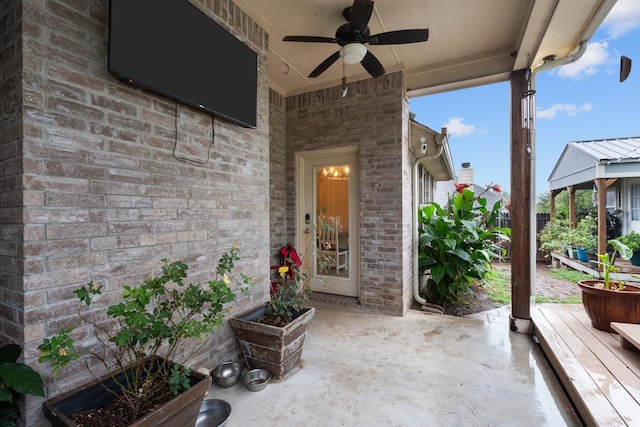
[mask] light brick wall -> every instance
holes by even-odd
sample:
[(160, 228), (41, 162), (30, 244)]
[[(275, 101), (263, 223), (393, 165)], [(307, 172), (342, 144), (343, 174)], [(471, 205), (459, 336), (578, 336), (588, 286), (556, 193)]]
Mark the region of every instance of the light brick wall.
[[(217, 258), (234, 243), (241, 243), (241, 259), (236, 268), (256, 278), (258, 286), (252, 303), (242, 298), (235, 307), (237, 313), (268, 299), (269, 250), (269, 93), (267, 79), (267, 34), (229, 0), (192, 0), (198, 7), (258, 52), (258, 129), (245, 129), (209, 116), (146, 91), (126, 86), (107, 73), (108, 1), (98, 0), (75, 1), (49, 0), (45, 2), (2, 0), (0, 7), (0, 77), (0, 199), (0, 275), (2, 282), (0, 305), (0, 342), (12, 341), (25, 346), (24, 359), (43, 374), (48, 398), (91, 379), (80, 362), (53, 379), (47, 366), (37, 364), (37, 344), (63, 326), (78, 326), (77, 303), (71, 290), (93, 279), (105, 286), (104, 303), (116, 301), (123, 285), (141, 282), (151, 272), (158, 272), (162, 258), (180, 259), (189, 264), (192, 280), (213, 279)], [(231, 329), (227, 325), (212, 338), (192, 365), (212, 367), (218, 362), (240, 354)], [(41, 399), (27, 398), (26, 425), (42, 425)], [(89, 330), (79, 329), (76, 334), (82, 345), (90, 345), (93, 339)], [(180, 162), (172, 153), (176, 143), (176, 155), (207, 163)], [(212, 134), (216, 140), (209, 151)]]
[(270, 90), (270, 115), (269, 119), (270, 125), (270, 230), (271, 243), (270, 247), (271, 265), (276, 265), (280, 263), (279, 249), (287, 243), (292, 242), (291, 235), (287, 235), (287, 188), (286, 181), (287, 177), (286, 170), (286, 149), (285, 145), (286, 137), (285, 97), (272, 90)]
[(0, 2), (0, 345), (23, 341), (24, 337), (22, 305), (23, 307), (22, 280), (23, 259), (21, 259), (24, 228), (22, 224), (22, 212), (23, 196), (21, 190), (22, 157), (21, 152), (23, 139), (22, 134), (21, 100), (22, 96), (21, 69), (22, 56), (20, 36), (21, 16), (21, 2), (17, 0)]
[(361, 306), (365, 309), (400, 315), (408, 309), (411, 298), (411, 191), (410, 161), (408, 151), (408, 103), (405, 98), (404, 73), (396, 72), (378, 78), (350, 83), (347, 98), (340, 98), (340, 87), (335, 87), (294, 96), (287, 98), (286, 127), (287, 178), (286, 182), (287, 206), (287, 236), (295, 236), (295, 152), (352, 145), (359, 145), (360, 191), (360, 287), (359, 291)]

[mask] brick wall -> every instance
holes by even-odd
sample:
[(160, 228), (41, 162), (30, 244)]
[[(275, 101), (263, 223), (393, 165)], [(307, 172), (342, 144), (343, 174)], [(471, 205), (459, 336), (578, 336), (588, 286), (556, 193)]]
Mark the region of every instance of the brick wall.
[(21, 2), (17, 0), (0, 2), (0, 346), (12, 342), (22, 342), (24, 338), (22, 306), (22, 274), (23, 260), (21, 260), (23, 231), (22, 222), (22, 197), (21, 186), (22, 158), (21, 153), (22, 141), (21, 92), (22, 88), (20, 66), (22, 59), (20, 36), (21, 14)]
[(271, 265), (276, 265), (280, 263), (279, 250), (282, 246), (291, 241), (292, 236), (288, 234), (287, 221), (287, 190), (286, 181), (287, 177), (286, 170), (286, 153), (285, 146), (286, 136), (285, 97), (272, 90), (270, 90), (270, 114), (269, 118), (270, 128), (270, 147), (269, 151), (270, 161), (270, 237)]
[(350, 83), (347, 97), (341, 99), (339, 86), (287, 98), (286, 123), (286, 152), (287, 236), (295, 236), (295, 152), (352, 145), (359, 145), (360, 191), (360, 252), (359, 257), (361, 274), (359, 287), (360, 301), (363, 308), (393, 314), (403, 314), (409, 306), (411, 297), (411, 180), (408, 147), (408, 102), (404, 97), (404, 74), (397, 72), (373, 79)]
[[(0, 243), (0, 272), (2, 279), (0, 314), (0, 341), (13, 341), (25, 346), (24, 359), (43, 374), (48, 398), (91, 379), (80, 362), (53, 379), (47, 366), (36, 364), (37, 344), (63, 326), (78, 324), (73, 289), (93, 279), (105, 286), (104, 302), (116, 300), (123, 285), (140, 282), (161, 265), (161, 258), (180, 259), (188, 263), (193, 280), (212, 279), (218, 256), (236, 242), (241, 243), (241, 259), (236, 268), (256, 278), (258, 285), (253, 301), (240, 300), (235, 309), (238, 313), (268, 297), (269, 233), (269, 137), (266, 33), (229, 0), (192, 0), (198, 7), (259, 53), (258, 129), (244, 129), (147, 92), (124, 85), (107, 73), (108, 1), (101, 0), (40, 2), (4, 0), (0, 4), (1, 76), (0, 195), (2, 199)], [(221, 360), (239, 355), (231, 329), (227, 326), (213, 337), (191, 365), (212, 367)], [(26, 425), (41, 425), (41, 399), (27, 398)], [(77, 330), (81, 345), (91, 345), (92, 337), (88, 330)], [(178, 160), (175, 156), (188, 158), (204, 164)]]

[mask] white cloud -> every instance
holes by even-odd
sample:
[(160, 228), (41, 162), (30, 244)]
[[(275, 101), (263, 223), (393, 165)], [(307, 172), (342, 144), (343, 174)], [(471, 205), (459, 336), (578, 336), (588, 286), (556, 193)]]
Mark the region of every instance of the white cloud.
[(586, 103), (579, 106), (572, 104), (555, 104), (551, 107), (545, 110), (538, 110), (535, 116), (539, 119), (555, 119), (559, 113), (564, 113), (568, 116), (577, 116), (581, 113), (591, 111), (593, 108), (592, 104)]
[(565, 78), (569, 78), (575, 80), (579, 80), (583, 78), (588, 77), (596, 73), (599, 66), (609, 64), (612, 60), (612, 59), (609, 53), (609, 44), (605, 41), (601, 42), (593, 42), (588, 44), (587, 49), (581, 58), (577, 61), (561, 67), (558, 70), (558, 76)]
[(610, 39), (615, 39), (620, 37), (634, 29), (640, 26), (640, 2), (637, 0), (618, 0), (603, 22), (602, 26), (607, 32)]
[(471, 134), (477, 131), (476, 127), (472, 125), (468, 125), (464, 123), (464, 118), (458, 117), (453, 117), (444, 125), (447, 129), (449, 134), (455, 136), (463, 136)]

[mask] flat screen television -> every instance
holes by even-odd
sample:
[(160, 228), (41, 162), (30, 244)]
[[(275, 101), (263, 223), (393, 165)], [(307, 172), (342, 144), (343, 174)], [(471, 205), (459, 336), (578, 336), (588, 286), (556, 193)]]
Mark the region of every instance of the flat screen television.
[(187, 0), (110, 0), (108, 71), (117, 78), (141, 88), (155, 92), (176, 101), (223, 118), (244, 127), (255, 128), (257, 123), (257, 54)]

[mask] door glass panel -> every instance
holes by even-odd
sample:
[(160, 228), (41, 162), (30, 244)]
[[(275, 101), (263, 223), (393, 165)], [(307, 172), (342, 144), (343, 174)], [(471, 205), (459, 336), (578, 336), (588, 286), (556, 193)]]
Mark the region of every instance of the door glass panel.
[[(349, 247), (349, 177), (350, 169), (348, 164), (338, 164), (329, 166), (318, 167), (314, 170), (316, 178), (315, 204), (318, 221), (318, 242), (320, 247), (324, 252), (324, 269), (319, 269), (319, 273), (323, 275), (342, 277), (349, 277), (350, 256)], [(329, 227), (323, 227), (324, 223)]]

